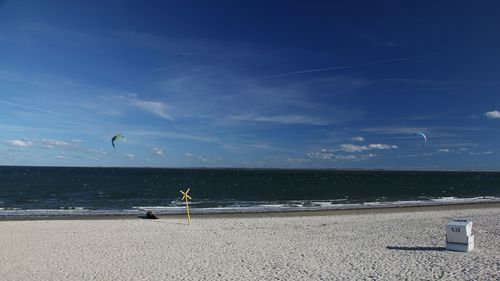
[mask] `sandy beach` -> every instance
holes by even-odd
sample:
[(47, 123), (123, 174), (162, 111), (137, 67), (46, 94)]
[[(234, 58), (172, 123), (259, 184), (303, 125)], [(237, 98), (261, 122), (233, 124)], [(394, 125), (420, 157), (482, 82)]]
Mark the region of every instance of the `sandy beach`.
[[(361, 213), (337, 212), (279, 216), (253, 215), (193, 216), (192, 225), (188, 226), (183, 217), (163, 217), (158, 220), (133, 219), (0, 221), (0, 275), (2, 280), (372, 280), (412, 280), (416, 279), (469, 280), (494, 280), (500, 278), (500, 204), (486, 206), (476, 205), (468, 208), (452, 207), (413, 208), (393, 210), (365, 210)], [(445, 224), (451, 219), (467, 219), (473, 221), (476, 247), (471, 253), (445, 251)]]

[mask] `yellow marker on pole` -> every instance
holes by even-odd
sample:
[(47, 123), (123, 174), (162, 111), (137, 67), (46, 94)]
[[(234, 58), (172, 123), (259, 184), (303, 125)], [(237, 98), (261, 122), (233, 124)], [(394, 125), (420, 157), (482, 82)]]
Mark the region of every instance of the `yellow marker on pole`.
[(188, 188), (185, 192), (181, 190), (180, 191), (182, 195), (182, 200), (186, 202), (186, 207), (187, 213), (188, 223), (190, 226), (190, 215), (188, 201), (189, 199), (193, 199), (188, 195), (188, 193), (190, 190), (190, 188)]

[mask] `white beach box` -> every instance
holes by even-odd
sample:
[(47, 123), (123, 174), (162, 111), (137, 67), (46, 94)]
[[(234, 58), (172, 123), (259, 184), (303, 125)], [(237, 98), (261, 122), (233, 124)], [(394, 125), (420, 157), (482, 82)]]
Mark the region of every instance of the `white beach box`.
[(469, 238), (472, 234), (472, 223), (471, 221), (461, 220), (454, 220), (449, 222), (446, 226), (446, 241), (450, 243), (456, 243), (469, 244)]
[(455, 243), (447, 242), (446, 245), (446, 249), (452, 251), (470, 252), (474, 247), (474, 235), (470, 235), (468, 239), (468, 243), (467, 244), (461, 243)]

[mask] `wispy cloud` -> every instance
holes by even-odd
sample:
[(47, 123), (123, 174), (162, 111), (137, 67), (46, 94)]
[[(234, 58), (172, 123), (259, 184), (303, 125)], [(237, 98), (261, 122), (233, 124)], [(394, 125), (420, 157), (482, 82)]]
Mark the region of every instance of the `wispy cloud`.
[(500, 119), (500, 112), (496, 110), (493, 111), (485, 112), (484, 115), (485, 116), (490, 119)]
[(155, 51), (168, 54), (182, 56), (184, 55), (191, 56), (206, 52), (203, 48), (212, 48), (213, 44), (209, 41), (195, 40), (163, 37), (147, 33), (127, 30), (113, 30), (109, 32), (111, 36), (118, 39), (128, 45), (150, 51)]
[(71, 87), (82, 86), (82, 85), (73, 80), (63, 77), (55, 75), (50, 74), (26, 73), (22, 73), (10, 70), (0, 69), (0, 79), (8, 82), (12, 82), (17, 84), (33, 86), (39, 88), (52, 89), (57, 88), (59, 89), (63, 87)]
[(6, 31), (7, 41), (8, 41), (20, 44), (32, 44), (37, 41), (42, 40), (48, 41), (48, 40), (61, 42), (78, 45), (80, 43), (84, 42), (87, 44), (90, 42), (97, 42), (98, 37), (93, 34), (87, 33), (73, 29), (66, 28), (43, 23), (33, 23), (26, 23), (14, 25), (7, 25)]
[(461, 148), (455, 149), (447, 148), (444, 148), (436, 150), (439, 152), (452, 153), (460, 154), (465, 153), (468, 151), (468, 148)]
[[(222, 69), (215, 67), (202, 67), (172, 74), (162, 81), (157, 83), (157, 87), (168, 96), (169, 114), (174, 117), (186, 119), (207, 120), (216, 125), (230, 125), (236, 122), (247, 121), (262, 122), (278, 124), (304, 124), (321, 125), (359, 119), (365, 112), (360, 108), (345, 108), (324, 102), (336, 96), (356, 91), (366, 83), (365, 79), (342, 76), (326, 77), (291, 82), (286, 84), (272, 84), (255, 81), (242, 81), (242, 74)], [(198, 102), (203, 99), (203, 103)]]
[(415, 154), (412, 154), (408, 155), (401, 155), (395, 156), (398, 158), (412, 158), (417, 157), (419, 156)]
[(204, 142), (211, 143), (218, 143), (219, 141), (217, 138), (210, 136), (199, 134), (188, 133), (180, 132), (174, 132), (154, 131), (140, 130), (136, 130), (130, 129), (132, 130), (126, 130), (128, 135), (143, 136), (154, 136), (164, 138), (180, 139), (185, 140)]
[(466, 119), (470, 117), (466, 117), (459, 115), (453, 115), (453, 113), (441, 112), (437, 113), (427, 114), (423, 114), (415, 116), (408, 117), (407, 119), (411, 120), (415, 120), (419, 121), (424, 120), (431, 120), (444, 119), (448, 120), (455, 119)]
[(354, 136), (356, 137), (351, 137), (350, 140), (354, 142), (363, 142), (364, 140), (365, 139), (361, 136)]
[(485, 151), (481, 152), (469, 152), (469, 155), (477, 156), (484, 155), (488, 155), (494, 153), (491, 151)]
[(279, 148), (273, 147), (271, 144), (263, 143), (262, 142), (258, 143), (250, 143), (242, 141), (241, 142), (229, 143), (227, 143), (221, 144), (221, 147), (225, 149), (239, 152), (248, 151), (256, 151), (260, 150), (275, 151), (282, 150)]
[(299, 125), (326, 125), (330, 123), (326, 120), (322, 120), (321, 118), (317, 118), (308, 116), (300, 115), (276, 115), (272, 116), (268, 115), (244, 114), (240, 115), (236, 115), (229, 117), (233, 120), (243, 121), (258, 122), (270, 123), (286, 125), (298, 124)]
[(136, 106), (144, 110), (149, 112), (166, 119), (173, 120), (173, 118), (166, 113), (167, 106), (163, 103), (161, 102), (151, 101), (134, 100), (130, 102), (132, 103), (131, 104)]
[(61, 149), (74, 149), (78, 147), (81, 142), (80, 140), (64, 141), (63, 140), (49, 139), (44, 138), (40, 140), (41, 148), (52, 149), (56, 148)]
[(142, 99), (141, 100), (137, 94), (129, 94), (126, 98), (127, 102), (131, 105), (165, 119), (172, 120), (174, 119), (167, 113), (168, 106), (164, 102), (147, 100)]
[(391, 126), (388, 126), (384, 127), (378, 127), (366, 128), (360, 129), (360, 131), (365, 132), (369, 132), (383, 134), (413, 134), (416, 132), (428, 131), (429, 129), (430, 128), (420, 127), (403, 127)]

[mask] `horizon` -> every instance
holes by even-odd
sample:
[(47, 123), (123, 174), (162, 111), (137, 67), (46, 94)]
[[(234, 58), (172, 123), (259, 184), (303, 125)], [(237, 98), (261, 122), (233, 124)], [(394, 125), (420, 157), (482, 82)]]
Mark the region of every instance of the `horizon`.
[(467, 170), (440, 170), (396, 169), (372, 168), (302, 168), (290, 167), (292, 168), (270, 167), (222, 167), (224, 166), (216, 167), (191, 166), (179, 167), (166, 167), (144, 166), (69, 166), (47, 165), (0, 165), (0, 168), (4, 167), (25, 168), (87, 168), (108, 169), (106, 168), (115, 169), (169, 169), (173, 170), (177, 169), (182, 170), (215, 170), (219, 169), (224, 170), (292, 170), (301, 170), (308, 171), (306, 170), (317, 171), (348, 171), (387, 172), (467, 172), (490, 173), (499, 173), (500, 170), (475, 170), (471, 169)]
[[(497, 144), (500, 134), (500, 57), (497, 52), (500, 45), (500, 3), (441, 2), (424, 5), (420, 2), (310, 2), (288, 1), (235, 3), (231, 2), (151, 1), (146, 4), (132, 1), (110, 1), (105, 3), (52, 1), (7, 1), (0, 1), (0, 166), (202, 169), (206, 168), (379, 170), (396, 171), (500, 171), (500, 150)], [(126, 136), (112, 147), (111, 138), (118, 132)], [(413, 134), (424, 131), (428, 139), (424, 146), (422, 137)]]

